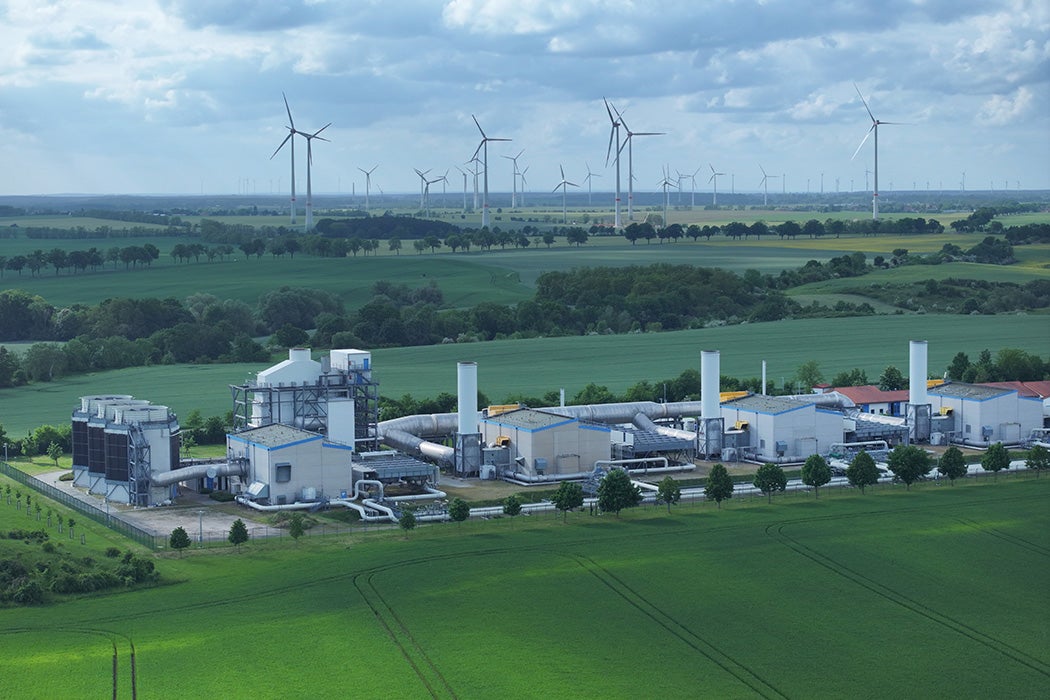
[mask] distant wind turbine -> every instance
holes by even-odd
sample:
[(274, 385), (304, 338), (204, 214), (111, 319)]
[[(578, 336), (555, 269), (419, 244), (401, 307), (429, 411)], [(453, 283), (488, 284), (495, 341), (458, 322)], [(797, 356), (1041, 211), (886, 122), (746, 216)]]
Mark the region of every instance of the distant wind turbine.
[(589, 167), (589, 165), (585, 162), (587, 173), (585, 180), (588, 186), (588, 205), (591, 206), (592, 183), (591, 181), (593, 177), (600, 177), (600, 174), (592, 172)]
[(664, 215), (663, 228), (668, 227), (668, 220), (669, 200), (668, 187), (678, 187), (678, 184), (670, 178), (668, 169), (665, 165), (663, 179), (659, 185), (662, 186), (664, 193)]
[(420, 209), (424, 209), (425, 205), (425, 198), (426, 176), (430, 171), (430, 168), (424, 171), (414, 168), (414, 171), (420, 179), (421, 192), (420, 205)]
[(468, 172), (464, 170), (458, 166), (455, 168), (462, 174), (463, 178), (463, 205), (462, 207), (464, 214), (467, 210), (467, 202), (468, 180), (467, 178)]
[(358, 170), (364, 174), (366, 178), (366, 195), (365, 210), (368, 211), (370, 207), (370, 203), (369, 200), (371, 183), (370, 179), (372, 174), (378, 167), (378, 162), (372, 169), (368, 170), (359, 167)]
[(512, 208), (517, 208), (517, 181), (519, 174), (517, 159), (523, 154), (524, 149), (521, 149), (518, 154), (512, 157), (512, 156), (503, 155), (502, 157), (512, 161), (513, 165), (512, 178)]
[(726, 174), (722, 172), (717, 172), (713, 167), (713, 165), (709, 163), (709, 167), (711, 171), (711, 175), (708, 181), (713, 183), (713, 200), (712, 205), (717, 208), (717, 178)]
[(526, 187), (527, 183), (526, 174), (528, 171), (530, 166), (526, 166), (519, 174), (521, 181), (522, 185), (521, 192), (521, 205), (523, 208), (526, 206), (525, 199)]
[(312, 193), (311, 177), (312, 165), (312, 141), (315, 139), (328, 142), (327, 139), (318, 135), (332, 124), (328, 122), (325, 126), (310, 134), (299, 132), (307, 141), (307, 192), (305, 230), (308, 232), (313, 229), (313, 216)]
[(874, 178), (873, 201), (873, 219), (878, 220), (878, 127), (883, 124), (899, 124), (899, 123), (879, 121), (873, 115), (866, 101), (860, 91), (858, 86), (854, 83), (855, 88), (872, 122), (870, 129), (855, 152), (853, 156), (854, 159), (866, 142), (869, 135), (874, 134)]
[(473, 158), (477, 158), (479, 152), (483, 152), (484, 183), (484, 187), (482, 207), (482, 227), (485, 228), (489, 226), (488, 178), (487, 148), (489, 141), (510, 141), (512, 139), (488, 137), (480, 126), (479, 122), (473, 114), (472, 117), (482, 137), (482, 139), (475, 152)]
[(779, 176), (772, 175), (768, 175), (762, 166), (760, 164), (760, 170), (762, 171), (763, 175), (760, 185), (763, 187), (764, 199), (763, 205), (766, 206), (768, 205), (768, 179), (775, 179)]
[(569, 186), (578, 187), (578, 185), (567, 180), (565, 176), (563, 166), (559, 164), (561, 175), (561, 181), (552, 191), (552, 193), (557, 191), (560, 187), (562, 189), (563, 201), (563, 224), (567, 222), (567, 220), (566, 188)]

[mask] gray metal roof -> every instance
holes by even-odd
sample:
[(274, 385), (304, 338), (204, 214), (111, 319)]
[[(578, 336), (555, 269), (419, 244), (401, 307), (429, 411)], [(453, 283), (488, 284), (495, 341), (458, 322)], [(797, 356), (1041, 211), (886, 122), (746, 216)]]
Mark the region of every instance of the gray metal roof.
[(575, 422), (574, 418), (528, 408), (521, 409), (501, 414), (495, 417), (484, 419), (487, 423), (532, 430), (547, 428), (557, 424)]
[(322, 437), (320, 434), (281, 424), (272, 424), (232, 434), (232, 437), (263, 446), (272, 448), (315, 438)]
[(431, 464), (398, 452), (391, 451), (383, 453), (366, 453), (355, 456), (352, 461), (352, 466), (362, 468), (374, 470), (380, 479), (421, 476), (434, 476), (438, 468)]
[(725, 408), (738, 408), (768, 414), (777, 414), (799, 409), (813, 404), (809, 404), (785, 397), (752, 394), (721, 404)]
[(687, 451), (693, 448), (692, 441), (664, 435), (655, 431), (636, 428), (628, 428), (624, 427), (618, 429), (633, 435), (633, 448), (636, 453), (669, 452), (678, 452)]
[(984, 400), (1001, 396), (1012, 392), (1013, 390), (1004, 388), (973, 384), (950, 382), (929, 389), (928, 394), (975, 400)]

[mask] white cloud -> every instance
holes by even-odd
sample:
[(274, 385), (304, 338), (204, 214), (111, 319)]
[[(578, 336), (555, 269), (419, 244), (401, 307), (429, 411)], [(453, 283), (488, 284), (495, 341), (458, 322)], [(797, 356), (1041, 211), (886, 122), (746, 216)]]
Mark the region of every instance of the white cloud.
[(1022, 87), (1014, 92), (1012, 96), (996, 95), (985, 101), (977, 115), (978, 122), (989, 126), (1002, 126), (1012, 123), (1028, 112), (1033, 100), (1033, 93), (1028, 87)]

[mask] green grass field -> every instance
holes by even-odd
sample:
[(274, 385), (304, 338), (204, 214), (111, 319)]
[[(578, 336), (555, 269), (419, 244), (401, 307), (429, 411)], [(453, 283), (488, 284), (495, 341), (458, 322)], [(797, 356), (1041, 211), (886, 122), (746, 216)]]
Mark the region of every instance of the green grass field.
[[(383, 396), (397, 398), (407, 393), (418, 398), (456, 392), (456, 362), (466, 360), (478, 362), (479, 389), (497, 404), (510, 395), (540, 396), (563, 387), (570, 398), (591, 381), (618, 393), (643, 380), (654, 382), (671, 379), (688, 369), (699, 370), (700, 350), (721, 350), (721, 374), (742, 378), (760, 376), (762, 359), (767, 361), (767, 378), (777, 386), (790, 379), (802, 363), (816, 359), (826, 378), (855, 367), (865, 370), (872, 381), (891, 363), (906, 372), (908, 364), (908, 339), (926, 339), (929, 343), (929, 369), (934, 375), (943, 371), (957, 351), (967, 352), (973, 361), (982, 349), (1018, 348), (1044, 356), (1050, 344), (1050, 327), (1045, 316), (1002, 315), (977, 317), (933, 314), (783, 321), (673, 332), (609, 336), (559, 337), (373, 350), (374, 375)], [(125, 392), (170, 407), (181, 416), (196, 408), (206, 415), (221, 415), (233, 407), (227, 384), (240, 384), (270, 364), (253, 365), (184, 365), (135, 368), (73, 376), (56, 381), (0, 390), (0, 423), (15, 437), (40, 424), (66, 424), (81, 395)]]
[[(130, 697), (129, 641), (135, 643), (138, 697), (268, 698), (341, 696), (554, 698), (573, 697), (973, 697), (1042, 698), (1050, 688), (1050, 619), (1045, 602), (1050, 578), (1050, 479), (1017, 477), (955, 486), (881, 487), (866, 494), (826, 490), (819, 502), (806, 495), (729, 502), (719, 511), (709, 504), (627, 510), (620, 519), (573, 513), (564, 525), (556, 515), (425, 526), (405, 537), (395, 530), (281, 542), (250, 543), (240, 552), (212, 550), (158, 558), (167, 585), (126, 594), (89, 597), (41, 608), (0, 610), (0, 675), (8, 698), (110, 697), (113, 642), (120, 654), (119, 698)], [(63, 546), (96, 558), (109, 543), (96, 525), (85, 525), (87, 545), (65, 541)], [(2, 504), (0, 528), (25, 516)]]

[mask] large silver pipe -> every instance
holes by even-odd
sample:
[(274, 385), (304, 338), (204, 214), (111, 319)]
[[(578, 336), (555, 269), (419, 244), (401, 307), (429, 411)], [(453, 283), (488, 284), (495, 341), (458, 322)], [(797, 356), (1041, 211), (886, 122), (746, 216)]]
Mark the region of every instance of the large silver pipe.
[(225, 463), (213, 464), (203, 464), (190, 466), (150, 475), (150, 481), (153, 486), (168, 486), (175, 483), (208, 476), (211, 470), (210, 476), (242, 476), (246, 474), (246, 466), (238, 463)]
[(656, 424), (646, 415), (639, 413), (634, 417), (633, 422), (635, 426), (641, 429), (652, 431), (664, 436), (692, 442), (695, 449), (696, 445), (697, 435), (690, 431), (682, 430)]

